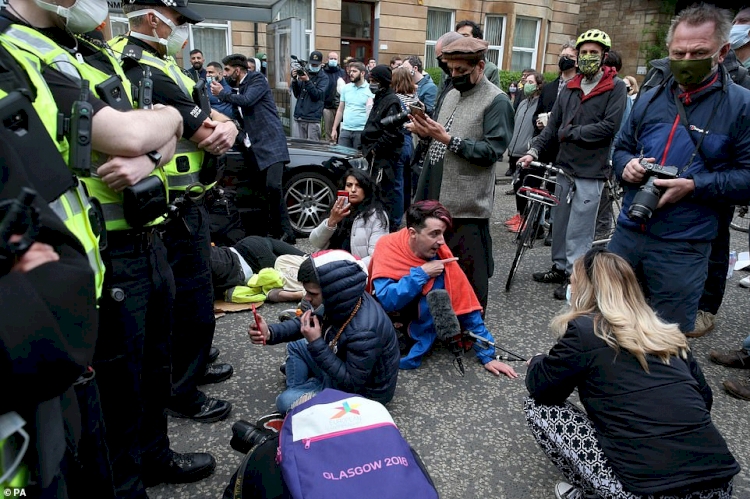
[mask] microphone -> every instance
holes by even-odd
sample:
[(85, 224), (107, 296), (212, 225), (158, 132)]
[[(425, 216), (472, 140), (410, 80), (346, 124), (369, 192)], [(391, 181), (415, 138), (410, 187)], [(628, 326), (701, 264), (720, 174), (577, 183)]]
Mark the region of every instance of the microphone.
[(426, 295), (427, 304), (435, 326), (437, 339), (447, 342), (451, 352), (455, 357), (454, 361), (462, 377), (465, 373), (462, 359), (462, 350), (458, 343), (462, 336), (460, 324), (456, 315), (452, 307), (450, 297), (447, 291), (443, 289), (435, 289)]

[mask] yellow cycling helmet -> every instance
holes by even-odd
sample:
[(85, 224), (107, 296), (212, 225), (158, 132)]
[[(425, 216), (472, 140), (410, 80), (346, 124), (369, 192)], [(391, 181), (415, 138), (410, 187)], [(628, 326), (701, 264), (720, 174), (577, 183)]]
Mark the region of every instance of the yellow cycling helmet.
[(592, 42), (599, 43), (607, 49), (611, 49), (611, 40), (608, 34), (598, 29), (590, 29), (579, 36), (576, 43), (576, 49), (580, 48), (580, 45), (586, 42)]

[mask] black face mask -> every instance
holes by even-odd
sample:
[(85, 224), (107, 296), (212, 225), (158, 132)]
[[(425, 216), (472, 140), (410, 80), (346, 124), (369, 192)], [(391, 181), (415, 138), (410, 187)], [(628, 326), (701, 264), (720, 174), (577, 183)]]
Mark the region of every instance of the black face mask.
[(559, 60), (558, 65), (559, 69), (564, 72), (565, 71), (569, 70), (575, 67), (576, 62), (572, 59), (567, 57), (561, 57)]
[(440, 58), (436, 58), (438, 63), (438, 65), (443, 72), (448, 75), (450, 75), (450, 71), (448, 67), (447, 63)]
[(470, 72), (463, 75), (453, 77), (451, 81), (455, 89), (462, 93), (466, 92), (474, 88), (477, 84), (471, 82), (471, 75), (474, 71), (474, 68)]

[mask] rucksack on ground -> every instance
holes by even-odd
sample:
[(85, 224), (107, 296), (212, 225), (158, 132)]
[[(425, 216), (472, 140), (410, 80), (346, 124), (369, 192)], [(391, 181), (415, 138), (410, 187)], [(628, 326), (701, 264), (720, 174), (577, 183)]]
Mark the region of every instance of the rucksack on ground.
[(342, 497), (356, 497), (360, 499), (437, 499), (438, 494), (421, 460), (402, 436), (386, 408), (380, 403), (333, 389), (326, 389), (310, 400), (294, 408), (287, 414), (280, 434), (277, 458), (286, 487), (293, 499), (326, 499)]

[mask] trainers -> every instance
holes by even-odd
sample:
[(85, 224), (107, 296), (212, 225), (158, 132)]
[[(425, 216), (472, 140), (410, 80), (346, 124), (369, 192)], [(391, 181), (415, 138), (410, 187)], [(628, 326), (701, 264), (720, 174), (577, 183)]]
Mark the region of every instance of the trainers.
[(566, 278), (566, 275), (564, 271), (558, 269), (553, 265), (551, 269), (547, 271), (543, 272), (537, 272), (532, 275), (533, 280), (537, 282), (548, 283), (557, 283), (559, 284), (565, 282)]
[(555, 499), (583, 499), (583, 494), (581, 490), (566, 482), (558, 482), (555, 488)]
[(521, 231), (525, 225), (523, 219), (518, 218), (520, 219), (515, 224), (509, 225), (506, 227), (509, 232), (517, 233)]
[(750, 288), (750, 276), (747, 276), (739, 281), (739, 286), (745, 288)]
[(731, 395), (741, 399), (750, 401), (750, 378), (731, 378), (724, 381), (723, 385), (726, 391)]
[(564, 300), (566, 299), (567, 291), (567, 287), (569, 284), (569, 279), (566, 278), (564, 282), (557, 288), (555, 290), (553, 294), (554, 298), (558, 300)]
[(738, 350), (722, 351), (711, 350), (709, 353), (709, 359), (713, 362), (727, 367), (745, 369), (750, 369), (750, 352), (743, 348)]
[(514, 225), (518, 223), (521, 219), (521, 218), (520, 214), (516, 213), (515, 215), (504, 222), (505, 225), (508, 226)]
[(702, 310), (698, 310), (693, 331), (684, 334), (686, 336), (692, 338), (702, 337), (715, 328), (715, 315)]

